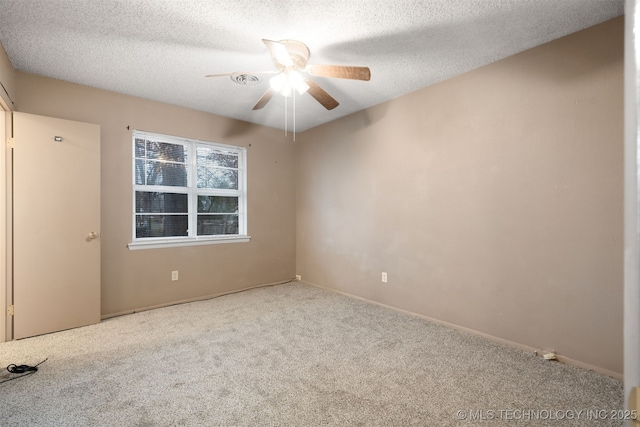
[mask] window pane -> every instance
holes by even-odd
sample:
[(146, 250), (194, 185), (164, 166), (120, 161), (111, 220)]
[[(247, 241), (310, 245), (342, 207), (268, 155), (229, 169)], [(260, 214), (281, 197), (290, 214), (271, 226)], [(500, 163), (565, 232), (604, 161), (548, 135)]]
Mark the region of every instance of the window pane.
[(238, 213), (238, 197), (205, 196), (198, 196), (198, 213)]
[(135, 159), (135, 184), (138, 185), (144, 185), (145, 183), (145, 164), (144, 160)]
[(188, 236), (188, 215), (136, 215), (136, 238), (153, 237), (163, 237)]
[(142, 158), (146, 157), (145, 156), (145, 141), (144, 139), (136, 138), (135, 141), (135, 157)]
[(198, 235), (217, 235), (238, 234), (238, 228), (239, 220), (237, 215), (198, 215), (197, 224), (197, 231)]
[(185, 163), (187, 160), (187, 147), (180, 144), (175, 144), (146, 140), (146, 159), (156, 159), (160, 160)]
[(188, 194), (153, 192), (146, 192), (136, 191), (136, 213), (188, 213)]
[(146, 161), (146, 185), (153, 185), (176, 186), (187, 187), (187, 165), (154, 161)]
[(201, 166), (217, 167), (238, 168), (238, 154), (236, 153), (199, 146), (197, 149), (197, 163)]
[(229, 189), (238, 189), (238, 170), (226, 169), (212, 169), (205, 167), (198, 167), (198, 188)]

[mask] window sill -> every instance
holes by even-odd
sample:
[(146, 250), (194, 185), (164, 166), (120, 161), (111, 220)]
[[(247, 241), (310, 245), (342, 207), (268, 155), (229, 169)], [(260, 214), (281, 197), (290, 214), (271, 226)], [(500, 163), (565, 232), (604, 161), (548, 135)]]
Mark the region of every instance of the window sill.
[(143, 240), (130, 243), (128, 245), (129, 250), (152, 249), (176, 247), (207, 245), (217, 244), (250, 242), (251, 237), (246, 235), (235, 235), (233, 236), (220, 236), (212, 237), (163, 239)]

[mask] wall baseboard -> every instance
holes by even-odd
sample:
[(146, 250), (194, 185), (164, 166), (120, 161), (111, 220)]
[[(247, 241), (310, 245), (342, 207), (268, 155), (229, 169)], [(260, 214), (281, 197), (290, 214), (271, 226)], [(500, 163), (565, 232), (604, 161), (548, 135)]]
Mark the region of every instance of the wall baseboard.
[[(508, 340), (488, 334), (462, 326), (433, 318), (385, 304), (352, 294), (309, 282), (301, 280), (299, 282), (325, 290), (386, 308), (405, 314), (423, 319), (456, 330), (485, 338), (485, 339), (527, 352), (529, 352), (541, 357), (541, 350), (523, 344)], [(614, 379), (623, 380), (623, 374), (618, 372), (612, 371), (582, 362), (578, 360), (557, 354), (557, 362), (563, 363), (585, 369), (591, 370), (600, 374), (614, 378)]]
[(105, 314), (101, 315), (101, 320), (135, 313), (145, 311), (181, 304), (206, 300), (218, 297), (237, 293), (253, 289), (278, 285), (291, 282), (296, 279), (290, 279), (277, 282), (255, 285), (235, 290), (228, 291), (191, 298), (149, 306), (126, 310), (114, 313)]

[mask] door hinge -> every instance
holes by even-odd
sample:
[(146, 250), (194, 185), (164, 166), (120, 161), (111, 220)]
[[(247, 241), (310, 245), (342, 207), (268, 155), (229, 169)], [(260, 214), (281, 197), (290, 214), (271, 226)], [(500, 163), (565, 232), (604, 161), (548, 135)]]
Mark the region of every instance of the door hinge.
[(11, 306), (8, 306), (7, 310), (7, 314), (10, 316), (14, 316), (14, 305), (9, 305)]
[(14, 138), (10, 138), (12, 137), (8, 138), (7, 139), (6, 144), (7, 142), (7, 147), (13, 149), (14, 147)]

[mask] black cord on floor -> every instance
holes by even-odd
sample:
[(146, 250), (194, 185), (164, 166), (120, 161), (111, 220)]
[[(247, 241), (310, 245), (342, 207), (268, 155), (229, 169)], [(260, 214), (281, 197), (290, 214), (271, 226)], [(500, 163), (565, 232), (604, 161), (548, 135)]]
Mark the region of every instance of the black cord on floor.
[(37, 367), (49, 359), (47, 358), (42, 361), (34, 366), (24, 365), (19, 365), (11, 364), (6, 367), (7, 371), (13, 374), (24, 374), (19, 376), (7, 379), (0, 381), (0, 384), (30, 375), (34, 373), (39, 369)]

